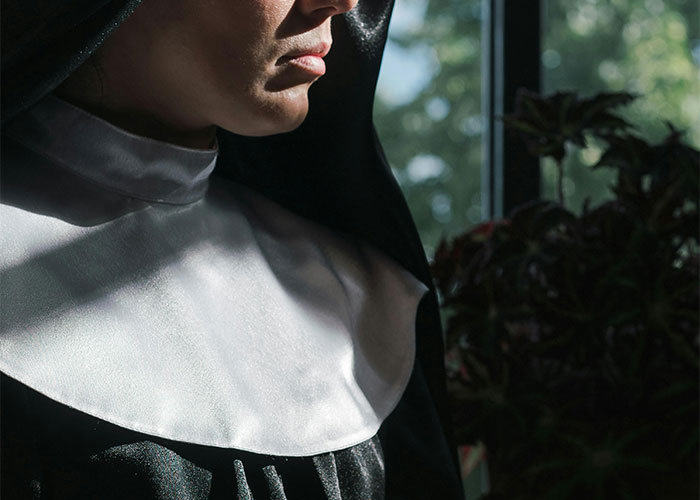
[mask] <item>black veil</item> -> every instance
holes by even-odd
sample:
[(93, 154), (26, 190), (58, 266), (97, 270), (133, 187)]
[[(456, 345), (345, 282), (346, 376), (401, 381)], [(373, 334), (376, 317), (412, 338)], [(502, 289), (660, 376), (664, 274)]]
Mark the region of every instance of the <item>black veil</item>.
[[(333, 19), (333, 49), (326, 59), (328, 73), (311, 87), (309, 116), (297, 131), (260, 138), (243, 137), (218, 129), (220, 154), (214, 175), (226, 176), (253, 188), (304, 217), (364, 239), (391, 256), (430, 288), (420, 305), (417, 317), (417, 359), (410, 383), (398, 406), (383, 424), (379, 435), (385, 455), (388, 497), (432, 499), (462, 498), (455, 447), (451, 439), (445, 388), (442, 332), (435, 290), (430, 277), (427, 260), (407, 204), (389, 168), (373, 125), (372, 112), (375, 88), (394, 0), (361, 0), (354, 10)], [(142, 0), (1, 0), (2, 67), (2, 123), (6, 123), (54, 89), (78, 68)]]

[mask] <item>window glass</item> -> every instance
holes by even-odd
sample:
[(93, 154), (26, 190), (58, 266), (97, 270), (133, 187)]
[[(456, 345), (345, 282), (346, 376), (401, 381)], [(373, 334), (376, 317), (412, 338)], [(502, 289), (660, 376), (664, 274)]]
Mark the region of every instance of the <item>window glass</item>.
[(390, 34), (381, 69), (374, 111), (377, 130), (394, 173), (406, 197), (420, 233), (428, 256), (432, 255), (441, 237), (461, 232), (481, 220), (481, 142), (484, 123), (481, 112), (481, 0), (397, 0), (389, 30)]
[[(700, 146), (700, 84), (698, 80), (700, 61), (699, 11), (697, 2), (682, 0), (543, 0), (543, 24), (541, 61), (543, 80), (543, 92), (548, 94), (560, 90), (576, 90), (584, 98), (601, 91), (630, 91), (641, 95), (633, 103), (617, 108), (617, 112), (630, 123), (638, 127), (640, 136), (654, 143), (659, 142), (668, 132), (663, 120), (669, 120), (676, 128), (688, 130), (684, 140), (695, 147)], [(566, 205), (578, 213), (586, 196), (594, 204), (611, 196), (608, 186), (612, 179), (610, 170), (591, 171), (588, 167), (598, 161), (603, 144), (590, 143), (594, 146), (586, 150), (575, 149), (564, 163), (565, 177), (563, 183)], [(543, 198), (556, 199), (556, 179), (554, 161), (542, 160)]]

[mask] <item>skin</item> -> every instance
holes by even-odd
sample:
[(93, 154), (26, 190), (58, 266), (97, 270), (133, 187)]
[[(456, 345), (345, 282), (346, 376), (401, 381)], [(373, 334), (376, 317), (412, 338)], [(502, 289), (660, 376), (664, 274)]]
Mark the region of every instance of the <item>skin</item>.
[(213, 145), (217, 126), (241, 135), (262, 136), (292, 131), (302, 123), (308, 112), (308, 89), (319, 77), (289, 62), (289, 55), (310, 52), (321, 43), (331, 44), (331, 17), (353, 9), (358, 0), (144, 0), (133, 13), (102, 45), (87, 64), (83, 65), (55, 90), (55, 94), (131, 132), (188, 147), (208, 148)]

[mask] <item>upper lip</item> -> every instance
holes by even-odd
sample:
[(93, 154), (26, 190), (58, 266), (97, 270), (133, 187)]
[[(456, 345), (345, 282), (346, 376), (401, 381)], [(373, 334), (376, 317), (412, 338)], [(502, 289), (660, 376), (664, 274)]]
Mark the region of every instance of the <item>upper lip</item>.
[(331, 43), (322, 41), (312, 45), (308, 46), (291, 51), (282, 57), (289, 58), (295, 58), (305, 56), (315, 56), (323, 58), (329, 53), (331, 47)]

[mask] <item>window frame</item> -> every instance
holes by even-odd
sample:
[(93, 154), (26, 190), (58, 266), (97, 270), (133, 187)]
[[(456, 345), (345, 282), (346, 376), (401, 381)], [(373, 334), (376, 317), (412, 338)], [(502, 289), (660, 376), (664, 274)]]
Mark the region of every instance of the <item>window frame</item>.
[(541, 92), (542, 68), (540, 63), (541, 45), (541, 0), (482, 0), (482, 113), (484, 122), (482, 176), (482, 212), (486, 220), (501, 218), (508, 215), (514, 207), (531, 200), (539, 199), (541, 194), (540, 159), (529, 155), (523, 142), (508, 133), (498, 117), (513, 112), (517, 88), (523, 87), (537, 93)]

